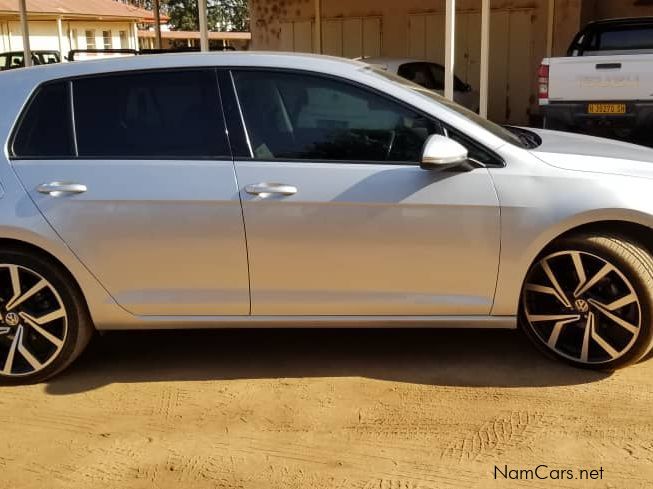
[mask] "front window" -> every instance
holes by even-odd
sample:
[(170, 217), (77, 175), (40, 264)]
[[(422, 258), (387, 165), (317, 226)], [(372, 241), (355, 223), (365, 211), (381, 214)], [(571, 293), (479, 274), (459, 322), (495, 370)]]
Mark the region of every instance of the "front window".
[(423, 144), (430, 135), (439, 131), (435, 123), (426, 117), (402, 105), (373, 92), (345, 82), (315, 75), (278, 72), (248, 71), (236, 71), (233, 76), (255, 159), (325, 160), (377, 162), (420, 162)]
[(444, 106), (448, 109), (470, 120), (495, 136), (506, 142), (517, 146), (523, 148), (527, 147), (520, 137), (507, 129), (488, 120), (480, 116), (474, 112), (436, 93), (399, 76), (393, 74), (381, 69), (370, 66), (363, 68), (377, 75), (399, 84), (419, 94), (427, 97)]

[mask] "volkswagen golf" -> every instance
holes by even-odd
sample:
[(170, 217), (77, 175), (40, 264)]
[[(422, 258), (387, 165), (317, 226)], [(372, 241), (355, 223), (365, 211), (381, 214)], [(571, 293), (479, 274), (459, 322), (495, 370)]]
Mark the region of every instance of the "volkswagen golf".
[(0, 74), (0, 135), (3, 147), (0, 164), (0, 382), (40, 382), (63, 370), (81, 353), (95, 330), (184, 328), (367, 327), (521, 328), (541, 351), (577, 367), (615, 369), (641, 360), (653, 346), (653, 150), (620, 142), (542, 130), (501, 127), (405, 79), (363, 63), (328, 57), (274, 53), (218, 53), (157, 55), (19, 69)]

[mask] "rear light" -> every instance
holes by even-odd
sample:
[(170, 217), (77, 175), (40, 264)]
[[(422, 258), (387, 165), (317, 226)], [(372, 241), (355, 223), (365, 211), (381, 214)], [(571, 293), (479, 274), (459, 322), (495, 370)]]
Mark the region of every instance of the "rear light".
[(538, 70), (538, 80), (539, 90), (538, 95), (540, 100), (547, 99), (549, 98), (549, 65), (542, 64)]

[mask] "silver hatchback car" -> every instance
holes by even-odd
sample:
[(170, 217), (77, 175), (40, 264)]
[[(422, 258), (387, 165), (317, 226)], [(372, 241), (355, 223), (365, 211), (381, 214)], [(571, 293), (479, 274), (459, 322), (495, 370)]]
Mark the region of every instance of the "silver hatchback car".
[(266, 53), (222, 53), (149, 56), (21, 69), (0, 74), (2, 154), (0, 164), (0, 380), (7, 383), (41, 381), (61, 371), (81, 353), (94, 330), (245, 327), (385, 327), (522, 328), (538, 347), (555, 357), (580, 367), (614, 369), (640, 360), (652, 348), (653, 266), (653, 150), (613, 141), (547, 131), (501, 128), (413, 83), (362, 63), (327, 57)]

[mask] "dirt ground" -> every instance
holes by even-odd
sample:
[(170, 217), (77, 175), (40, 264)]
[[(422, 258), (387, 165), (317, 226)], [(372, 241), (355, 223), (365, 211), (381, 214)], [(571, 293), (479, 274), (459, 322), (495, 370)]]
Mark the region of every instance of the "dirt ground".
[[(90, 348), (72, 368), (48, 384), (0, 389), (0, 488), (158, 488), (365, 489), (524, 488), (581, 487), (638, 489), (653, 486), (653, 359), (613, 374), (575, 370), (543, 358), (515, 331), (372, 330), (226, 331), (112, 333), (95, 339)], [(579, 477), (579, 470), (603, 470), (601, 480), (532, 480), (509, 477), (544, 464), (538, 475)], [(495, 479), (495, 466), (508, 475)]]

